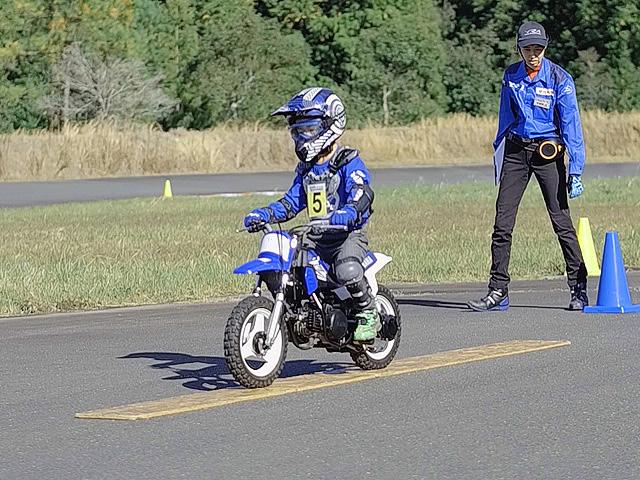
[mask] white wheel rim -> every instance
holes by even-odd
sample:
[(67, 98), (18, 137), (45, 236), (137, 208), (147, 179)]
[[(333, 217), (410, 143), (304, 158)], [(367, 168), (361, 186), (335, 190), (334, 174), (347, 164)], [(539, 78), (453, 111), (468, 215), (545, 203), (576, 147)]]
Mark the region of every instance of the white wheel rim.
[[(396, 339), (389, 340), (385, 340), (378, 338), (376, 338), (373, 345), (367, 346), (365, 350), (366, 355), (370, 358), (378, 361), (382, 360), (389, 355), (395, 345)], [(377, 295), (375, 299), (376, 307), (380, 313), (384, 313), (388, 315), (397, 317), (397, 313), (394, 308), (392, 302), (386, 297), (382, 295)]]
[(249, 313), (246, 317), (241, 328), (240, 339), (240, 355), (245, 368), (253, 375), (257, 377), (265, 377), (274, 372), (277, 368), (282, 354), (283, 344), (282, 331), (278, 328), (275, 340), (271, 348), (262, 356), (255, 349), (256, 336), (260, 334), (266, 335), (265, 326), (272, 311), (265, 308), (257, 308)]

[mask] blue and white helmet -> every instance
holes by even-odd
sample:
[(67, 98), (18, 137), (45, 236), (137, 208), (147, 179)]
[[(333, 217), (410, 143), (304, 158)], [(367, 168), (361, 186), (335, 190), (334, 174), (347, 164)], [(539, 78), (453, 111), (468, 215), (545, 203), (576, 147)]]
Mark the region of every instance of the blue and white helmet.
[(346, 114), (344, 105), (339, 97), (328, 88), (312, 87), (303, 90), (294, 95), (287, 103), (273, 112), (271, 116), (282, 115), (287, 117), (290, 132), (295, 144), (296, 154), (301, 161), (309, 163), (315, 161), (319, 154), (329, 147), (343, 134), (346, 124)]

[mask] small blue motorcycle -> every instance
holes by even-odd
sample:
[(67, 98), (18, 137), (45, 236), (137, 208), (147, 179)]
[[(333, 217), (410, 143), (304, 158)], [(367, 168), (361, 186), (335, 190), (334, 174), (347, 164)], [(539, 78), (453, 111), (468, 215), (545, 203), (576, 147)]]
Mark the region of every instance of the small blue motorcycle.
[[(252, 295), (245, 298), (233, 309), (227, 321), (224, 337), (224, 354), (227, 365), (236, 381), (247, 388), (268, 387), (281, 373), (286, 358), (288, 341), (300, 349), (323, 348), (330, 352), (348, 352), (357, 366), (365, 370), (386, 368), (393, 359), (398, 349), (401, 333), (401, 318), (398, 305), (391, 291), (377, 282), (376, 275), (392, 258), (381, 253), (369, 252), (362, 264), (379, 312), (382, 326), (374, 340), (366, 343), (354, 342), (353, 335), (357, 325), (354, 315), (354, 302), (346, 288), (335, 283), (328, 266), (305, 242), (309, 233), (346, 228), (315, 221), (289, 230), (275, 230), (268, 224), (263, 225), (263, 236), (258, 257), (236, 268), (234, 274), (256, 274), (256, 282)], [(272, 298), (262, 295), (265, 285)]]

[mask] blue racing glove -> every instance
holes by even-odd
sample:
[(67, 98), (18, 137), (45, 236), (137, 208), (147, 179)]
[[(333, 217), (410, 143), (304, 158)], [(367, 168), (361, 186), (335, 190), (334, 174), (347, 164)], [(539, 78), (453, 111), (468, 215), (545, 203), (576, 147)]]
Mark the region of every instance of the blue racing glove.
[(584, 187), (581, 181), (581, 175), (569, 175), (567, 187), (569, 195), (569, 198), (573, 199), (581, 195), (584, 191)]
[(343, 225), (348, 227), (353, 225), (357, 220), (357, 212), (354, 206), (350, 205), (346, 205), (341, 209), (335, 210), (330, 218), (329, 223), (332, 225)]
[(252, 232), (256, 232), (261, 228), (263, 224), (268, 223), (271, 217), (270, 212), (265, 208), (259, 208), (253, 210), (245, 216), (244, 221), (244, 225), (248, 231)]

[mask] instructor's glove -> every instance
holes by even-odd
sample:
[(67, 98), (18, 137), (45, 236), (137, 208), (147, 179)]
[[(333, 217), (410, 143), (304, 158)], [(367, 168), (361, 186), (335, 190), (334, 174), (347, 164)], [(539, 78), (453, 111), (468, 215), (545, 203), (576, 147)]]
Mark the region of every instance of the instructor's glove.
[(583, 185), (581, 181), (581, 175), (569, 175), (567, 187), (569, 195), (569, 198), (573, 199), (579, 196), (583, 193), (584, 189)]
[(341, 209), (335, 210), (330, 218), (330, 225), (343, 225), (348, 227), (353, 225), (357, 220), (357, 212), (354, 206), (350, 205), (346, 205)]
[(244, 225), (249, 232), (255, 232), (261, 229), (263, 224), (268, 223), (270, 219), (270, 212), (265, 208), (259, 208), (253, 210), (245, 216), (244, 221)]

